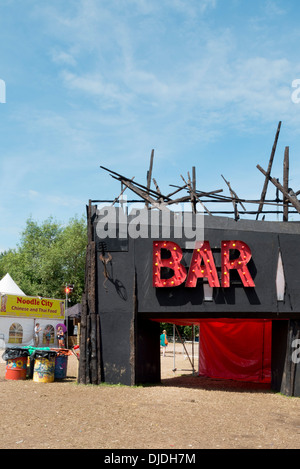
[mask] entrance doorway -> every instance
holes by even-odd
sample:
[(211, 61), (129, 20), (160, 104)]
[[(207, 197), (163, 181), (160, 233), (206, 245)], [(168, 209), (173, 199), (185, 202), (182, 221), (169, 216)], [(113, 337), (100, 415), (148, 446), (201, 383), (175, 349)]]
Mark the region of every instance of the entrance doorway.
[[(184, 374), (188, 373), (200, 376), (216, 379), (227, 379), (239, 381), (262, 383), (271, 383), (272, 321), (260, 319), (212, 319), (174, 320), (168, 319), (169, 328), (168, 345), (166, 354), (167, 362), (161, 354), (161, 375), (167, 374), (169, 378), (171, 374), (167, 372), (166, 367), (173, 371), (174, 376), (180, 371)], [(196, 331), (190, 342), (179, 333), (183, 330), (183, 324), (188, 325)], [(164, 322), (163, 327), (167, 327)]]

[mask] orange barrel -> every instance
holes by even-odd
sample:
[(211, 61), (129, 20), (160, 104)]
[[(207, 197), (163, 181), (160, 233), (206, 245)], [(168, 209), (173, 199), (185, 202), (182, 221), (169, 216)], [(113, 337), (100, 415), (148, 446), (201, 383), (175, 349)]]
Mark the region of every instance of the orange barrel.
[(3, 355), (3, 358), (6, 362), (6, 368), (5, 379), (10, 380), (25, 380), (27, 372), (27, 362), (29, 353), (28, 350), (19, 348), (7, 348)]
[(54, 381), (55, 362), (56, 352), (52, 351), (40, 350), (35, 350), (34, 354), (34, 362), (33, 381), (43, 383), (50, 383)]

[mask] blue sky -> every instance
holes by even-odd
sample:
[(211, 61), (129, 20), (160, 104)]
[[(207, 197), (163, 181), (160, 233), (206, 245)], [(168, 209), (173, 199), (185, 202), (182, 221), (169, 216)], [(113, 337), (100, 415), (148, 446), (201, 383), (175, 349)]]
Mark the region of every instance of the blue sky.
[[(181, 184), (180, 174), (186, 175), (194, 165), (197, 169), (197, 188), (203, 190), (224, 189), (224, 194), (229, 195), (221, 174), (227, 178), (240, 197), (259, 199), (264, 178), (255, 165), (267, 166), (278, 123), (283, 121), (272, 174), (282, 180), (282, 164), (285, 145), (290, 147), (290, 185), (296, 192), (300, 185), (300, 104), (292, 101), (293, 81), (300, 78), (299, 25), (300, 2), (296, 0), (97, 0), (52, 0), (48, 3), (37, 0), (0, 0), (0, 79), (6, 83), (6, 102), (0, 104), (0, 217), (0, 251), (16, 247), (28, 216), (41, 222), (50, 216), (65, 224), (74, 215), (81, 216), (89, 199), (113, 198), (120, 193), (120, 185), (101, 169), (100, 164), (145, 184), (151, 149), (155, 150), (154, 175), (163, 193), (171, 192), (170, 184)], [(272, 199), (276, 192), (270, 184), (268, 193)]]

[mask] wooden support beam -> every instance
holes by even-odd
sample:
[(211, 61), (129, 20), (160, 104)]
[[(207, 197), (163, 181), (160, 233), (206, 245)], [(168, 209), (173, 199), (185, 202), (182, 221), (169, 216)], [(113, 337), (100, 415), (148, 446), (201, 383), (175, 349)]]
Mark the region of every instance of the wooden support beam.
[(80, 356), (78, 372), (78, 384), (86, 384), (86, 354), (87, 332), (87, 302), (85, 292), (82, 296), (82, 307), (80, 327)]
[[(103, 166), (101, 166), (99, 167), (109, 172), (113, 178), (125, 183), (125, 181), (129, 182), (132, 181), (128, 178), (114, 171), (108, 169)], [(152, 196), (160, 197), (162, 195), (151, 189), (149, 189), (145, 186), (136, 182), (135, 182), (131, 184), (141, 189), (147, 194), (149, 194)], [(164, 196), (163, 197), (163, 198), (168, 200), (168, 197)]]
[(166, 196), (169, 198), (172, 197), (174, 195), (187, 187), (186, 183), (184, 186), (176, 188), (178, 189), (176, 190)]
[[(284, 191), (288, 193), (289, 185), (289, 147), (285, 147), (284, 159), (283, 170), (283, 185)], [(288, 221), (288, 202), (287, 198), (283, 195), (283, 221), (286, 222)]]
[[(128, 187), (126, 186), (123, 188), (122, 189), (119, 195), (119, 196), (116, 197), (112, 203), (112, 206), (116, 203), (123, 194)], [(133, 181), (135, 177), (133, 177), (130, 181), (132, 182)], [(123, 183), (122, 184), (123, 186)]]
[(241, 200), (236, 193), (232, 188), (229, 181), (226, 180), (223, 175), (221, 175), (223, 179), (227, 185), (229, 189), (231, 196), (232, 200), (233, 199), (242, 206), (243, 209), (246, 210), (242, 202), (242, 198)]
[[(147, 173), (147, 185), (148, 193), (150, 190), (151, 183), (152, 177), (153, 166), (154, 154), (154, 149), (152, 149), (150, 160), (150, 164), (149, 169)], [(148, 201), (146, 201), (146, 202), (146, 206), (148, 209), (149, 205)]]
[[(292, 192), (292, 195), (284, 190), (284, 187), (278, 182), (276, 178), (271, 178), (273, 177), (268, 176), (269, 181), (271, 181), (274, 185), (275, 187), (279, 187), (278, 188), (282, 193), (289, 201), (294, 207), (297, 211), (299, 214), (300, 212), (300, 203), (297, 198), (294, 192)], [(261, 165), (257, 165), (257, 167), (267, 178), (267, 172), (263, 170), (264, 169), (259, 166)]]
[(223, 192), (223, 189), (218, 189), (220, 190), (209, 191), (211, 192), (206, 192), (200, 191), (196, 192), (196, 195), (199, 197), (201, 197), (213, 195), (218, 193)]
[[(134, 192), (140, 196), (140, 197), (146, 201), (147, 201), (153, 206), (161, 210), (169, 210), (164, 202), (161, 203), (154, 199), (145, 191), (135, 186), (127, 180), (124, 180), (123, 183)], [(159, 198), (162, 194), (157, 193)]]
[(271, 172), (273, 162), (276, 150), (278, 140), (281, 127), (281, 120), (278, 125), (277, 131), (275, 137), (271, 153), (264, 183), (261, 195), (260, 203), (258, 209), (256, 219), (257, 220), (262, 210), (264, 203), (265, 198), (266, 196), (269, 179)]
[(96, 254), (96, 243), (93, 236), (93, 212), (90, 200), (87, 209), (87, 220), (88, 242), (86, 250), (85, 281), (85, 286), (84, 293), (82, 297), (82, 309), (80, 335), (80, 348), (79, 371), (78, 382), (82, 384), (99, 384), (101, 379), (101, 360), (100, 337), (100, 323), (97, 311), (97, 277)]
[(193, 165), (192, 170), (192, 188), (191, 201), (194, 214), (195, 213), (197, 212), (196, 207), (196, 169)]
[(237, 203), (241, 203), (240, 204), (245, 211), (246, 209), (242, 203), (241, 201), (237, 202), (239, 199), (237, 195), (233, 189), (232, 189), (229, 181), (227, 181), (223, 175), (221, 175), (223, 179), (227, 185), (229, 189), (231, 196), (234, 209), (235, 219), (236, 221), (240, 218), (237, 206)]
[[(207, 213), (210, 215), (212, 215), (212, 214), (202, 202), (196, 194), (194, 194), (196, 199)], [(190, 183), (185, 181), (184, 177), (181, 174), (181, 177), (186, 185), (189, 187), (190, 187)]]

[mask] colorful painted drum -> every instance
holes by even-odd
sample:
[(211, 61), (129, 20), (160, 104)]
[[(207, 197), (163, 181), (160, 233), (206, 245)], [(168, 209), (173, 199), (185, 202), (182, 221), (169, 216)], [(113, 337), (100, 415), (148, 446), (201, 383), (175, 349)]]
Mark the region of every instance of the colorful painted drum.
[(60, 355), (59, 352), (55, 360), (55, 371), (54, 375), (55, 379), (62, 379), (66, 378), (67, 374), (68, 355)]
[(33, 377), (33, 381), (38, 382), (49, 383), (54, 381), (55, 361), (55, 356), (49, 356), (48, 358), (44, 357), (35, 357)]
[(6, 369), (5, 379), (10, 380), (24, 380), (26, 379), (27, 369), (27, 356), (23, 356), (23, 357), (14, 358), (10, 358), (7, 360)]

